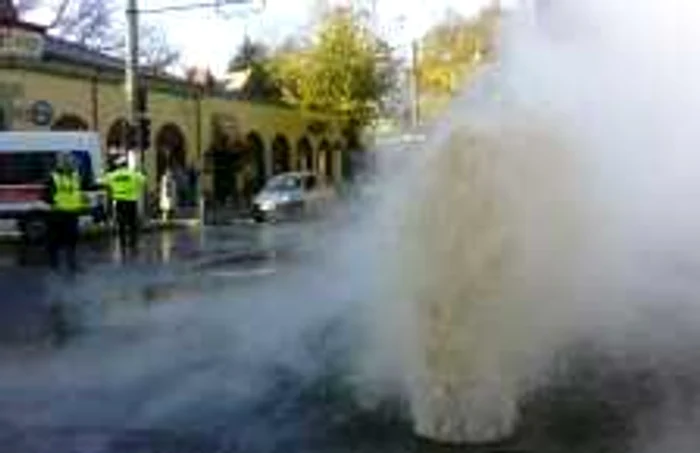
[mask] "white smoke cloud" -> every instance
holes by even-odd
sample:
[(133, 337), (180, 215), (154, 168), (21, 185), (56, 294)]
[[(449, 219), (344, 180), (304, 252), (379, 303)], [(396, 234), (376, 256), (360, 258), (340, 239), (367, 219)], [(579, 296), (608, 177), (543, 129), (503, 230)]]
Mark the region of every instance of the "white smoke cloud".
[[(480, 440), (505, 434), (509, 428), (515, 402), (538, 377), (550, 353), (583, 335), (614, 348), (639, 348), (629, 331), (643, 326), (651, 331), (645, 346), (663, 351), (668, 345), (657, 331), (675, 328), (672, 320), (661, 320), (657, 313), (679, 309), (696, 311), (698, 287), (689, 277), (700, 268), (700, 212), (694, 208), (700, 195), (700, 135), (697, 127), (700, 99), (695, 85), (700, 78), (700, 29), (696, 25), (700, 4), (679, 0), (604, 1), (555, 0), (537, 3), (534, 14), (515, 14), (505, 23), (500, 62), (487, 70), (476, 88), (450, 110), (412, 169), (391, 189), (401, 194), (388, 200), (407, 209), (392, 214), (395, 222), (386, 225), (388, 235), (397, 236), (388, 269), (397, 269), (393, 294), (384, 294), (382, 312), (391, 324), (406, 329), (385, 340), (406, 357), (398, 366), (413, 401), (418, 431), (445, 440)], [(431, 306), (450, 313), (444, 320), (425, 320)], [(490, 202), (500, 214), (480, 229)], [(490, 267), (492, 252), (508, 263), (505, 268)], [(447, 330), (442, 344), (434, 344), (438, 329)], [(432, 372), (425, 384), (415, 383), (425, 371)], [(432, 337), (422, 337), (422, 324), (428, 323)], [(493, 421), (493, 410), (499, 406), (503, 413)], [(488, 297), (478, 288), (493, 285)]]

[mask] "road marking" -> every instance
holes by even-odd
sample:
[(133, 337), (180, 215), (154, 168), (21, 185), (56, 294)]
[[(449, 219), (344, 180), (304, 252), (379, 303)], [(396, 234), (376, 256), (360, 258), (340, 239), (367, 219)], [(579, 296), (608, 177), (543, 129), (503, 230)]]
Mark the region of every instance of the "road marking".
[(240, 278), (259, 277), (271, 275), (277, 273), (275, 268), (266, 267), (264, 268), (251, 269), (239, 270), (228, 269), (215, 270), (209, 271), (208, 274), (219, 277), (236, 278)]

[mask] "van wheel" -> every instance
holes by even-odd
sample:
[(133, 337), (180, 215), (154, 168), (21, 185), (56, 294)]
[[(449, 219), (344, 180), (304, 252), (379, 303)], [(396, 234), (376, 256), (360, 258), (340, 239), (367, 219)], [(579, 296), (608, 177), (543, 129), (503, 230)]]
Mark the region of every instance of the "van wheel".
[(22, 235), (25, 242), (34, 244), (42, 241), (47, 236), (47, 228), (46, 221), (43, 216), (33, 215), (19, 220), (18, 227)]

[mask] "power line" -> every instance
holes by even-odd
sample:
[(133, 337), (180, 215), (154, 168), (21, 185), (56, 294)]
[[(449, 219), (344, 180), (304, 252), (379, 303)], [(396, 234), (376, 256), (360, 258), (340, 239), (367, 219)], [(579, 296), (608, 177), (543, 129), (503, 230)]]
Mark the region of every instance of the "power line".
[[(159, 8), (145, 9), (139, 9), (138, 13), (147, 14), (153, 14), (169, 12), (187, 11), (191, 10), (207, 8), (220, 8), (224, 6), (235, 5), (249, 5), (254, 2), (250, 0), (219, 0), (212, 2), (202, 2), (180, 5), (168, 6)], [(263, 0), (263, 7), (265, 2)]]

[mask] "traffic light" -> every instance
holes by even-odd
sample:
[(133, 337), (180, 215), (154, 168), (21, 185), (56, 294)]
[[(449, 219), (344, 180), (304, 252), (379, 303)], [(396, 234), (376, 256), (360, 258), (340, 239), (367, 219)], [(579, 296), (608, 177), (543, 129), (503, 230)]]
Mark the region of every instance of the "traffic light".
[(138, 118), (136, 126), (137, 130), (134, 131), (134, 137), (135, 141), (141, 141), (135, 145), (134, 149), (146, 150), (150, 148), (151, 144), (151, 121), (148, 115), (148, 88), (145, 82), (142, 81), (138, 86), (136, 94), (136, 109), (138, 114)]
[(139, 114), (143, 115), (147, 114), (148, 108), (148, 89), (145, 83), (140, 83), (137, 90), (136, 97), (136, 108)]
[(148, 117), (141, 117), (139, 121), (140, 132), (141, 144), (142, 150), (148, 150), (151, 146), (151, 119)]
[(130, 124), (128, 124), (125, 131), (126, 137), (125, 135), (125, 140), (127, 148), (133, 150), (137, 148), (136, 130), (134, 126)]

